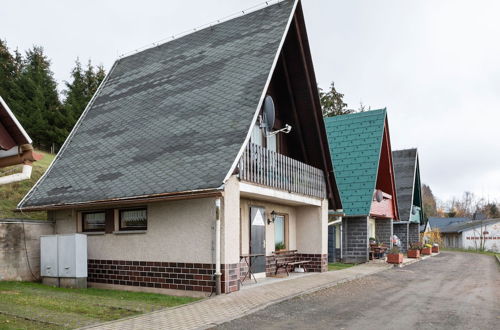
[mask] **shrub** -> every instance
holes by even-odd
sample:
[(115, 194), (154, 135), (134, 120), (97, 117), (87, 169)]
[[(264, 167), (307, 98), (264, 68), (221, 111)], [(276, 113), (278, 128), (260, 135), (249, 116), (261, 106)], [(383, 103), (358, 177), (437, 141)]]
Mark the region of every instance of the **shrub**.
[(412, 242), (414, 243), (410, 243), (410, 247), (409, 250), (420, 250), (422, 247), (422, 243), (420, 242)]
[(395, 246), (393, 246), (388, 252), (388, 254), (399, 254), (400, 252), (400, 251), (399, 247)]

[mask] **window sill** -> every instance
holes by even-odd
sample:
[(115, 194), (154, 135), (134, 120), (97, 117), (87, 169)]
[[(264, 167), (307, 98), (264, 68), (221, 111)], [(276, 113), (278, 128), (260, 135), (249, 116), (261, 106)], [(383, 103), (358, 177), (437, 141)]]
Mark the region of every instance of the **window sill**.
[(90, 235), (105, 235), (105, 232), (103, 231), (101, 232), (81, 232), (81, 234)]
[(122, 234), (146, 234), (147, 232), (147, 230), (123, 230), (119, 231), (114, 231), (113, 234), (121, 235)]

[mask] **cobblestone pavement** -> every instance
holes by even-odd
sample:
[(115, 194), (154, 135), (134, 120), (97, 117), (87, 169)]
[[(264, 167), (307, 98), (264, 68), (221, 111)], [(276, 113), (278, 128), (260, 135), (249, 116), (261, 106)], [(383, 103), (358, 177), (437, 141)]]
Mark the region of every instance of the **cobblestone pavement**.
[(358, 279), (354, 281), (282, 302), (255, 313), (219, 326), (221, 330), (230, 329), (395, 329), (499, 329), (500, 317), (500, 267), (494, 257), (480, 254), (445, 251), (434, 257), (423, 261)]
[(190, 329), (209, 328), (262, 309), (272, 304), (304, 294), (380, 272), (393, 267), (384, 263), (365, 264), (342, 270), (315, 274), (253, 287), (233, 293), (203, 300), (195, 303), (142, 315), (136, 317), (104, 323), (90, 328), (96, 329)]

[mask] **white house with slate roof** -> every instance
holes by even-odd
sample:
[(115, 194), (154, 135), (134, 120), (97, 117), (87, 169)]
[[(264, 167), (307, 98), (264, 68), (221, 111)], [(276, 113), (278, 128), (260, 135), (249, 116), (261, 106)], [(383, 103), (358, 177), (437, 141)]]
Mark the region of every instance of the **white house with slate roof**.
[(118, 60), (89, 104), (50, 168), (17, 207), (24, 211), (47, 210), (58, 234), (85, 233), (88, 238), (88, 282), (91, 286), (151, 290), (182, 294), (200, 292), (207, 294), (217, 289), (226, 293), (238, 290), (247, 271), (246, 260), (257, 277), (275, 275), (276, 250), (281, 250), (279, 260), (298, 262), (308, 271), (325, 271), (327, 267), (327, 209), (342, 209), (333, 173), (300, 1), (283, 1)]

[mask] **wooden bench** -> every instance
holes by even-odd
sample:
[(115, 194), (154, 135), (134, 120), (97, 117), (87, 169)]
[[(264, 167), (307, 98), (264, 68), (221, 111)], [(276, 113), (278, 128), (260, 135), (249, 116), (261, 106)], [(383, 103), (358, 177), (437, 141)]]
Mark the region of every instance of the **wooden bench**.
[(285, 260), (287, 259), (291, 259), (295, 260), (295, 256), (297, 255), (297, 250), (290, 250), (288, 251), (274, 251), (273, 253), (275, 257), (275, 263), (276, 267), (275, 271), (275, 275), (277, 275), (278, 271), (280, 268), (284, 268), (287, 274), (287, 276), (289, 276), (289, 272), (288, 268), (292, 266), (296, 266), (301, 265), (307, 273), (307, 270), (305, 266), (305, 264), (312, 262), (312, 260), (290, 261)]

